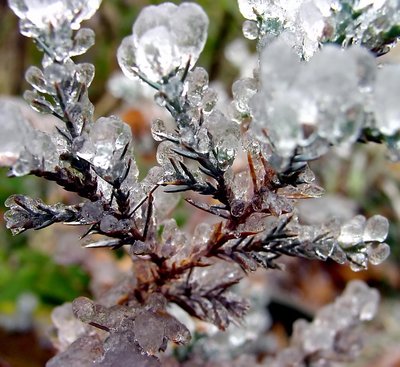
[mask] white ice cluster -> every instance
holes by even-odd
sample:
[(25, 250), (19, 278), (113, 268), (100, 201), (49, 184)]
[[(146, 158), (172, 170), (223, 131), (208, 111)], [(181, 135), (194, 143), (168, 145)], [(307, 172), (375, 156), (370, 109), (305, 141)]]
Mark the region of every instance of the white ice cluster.
[(247, 20), (243, 26), (243, 34), (250, 39), (260, 39), (262, 47), (269, 42), (279, 34), (302, 58), (309, 59), (323, 42), (334, 42), (342, 45), (359, 44), (365, 46), (379, 54), (386, 52), (390, 46), (394, 43), (399, 35), (398, 24), (400, 20), (398, 0), (374, 1), (368, 0), (364, 1), (360, 0), (292, 0), (288, 1), (278, 0), (238, 0), (239, 7), (242, 14)]
[(21, 33), (29, 37), (36, 36), (41, 33), (50, 31), (51, 28), (56, 29), (62, 27), (66, 23), (76, 30), (80, 28), (80, 23), (84, 20), (91, 18), (100, 6), (101, 0), (8, 0), (9, 6), (21, 20)]
[(400, 110), (396, 102), (396, 97), (400, 91), (400, 65), (390, 65), (378, 69), (373, 55), (364, 48), (355, 45), (345, 50), (335, 45), (327, 45), (315, 54), (309, 62), (301, 62), (291, 48), (278, 39), (262, 51), (260, 66), (260, 85), (257, 93), (248, 104), (253, 117), (252, 128), (260, 139), (271, 142), (278, 156), (288, 159), (297, 153), (312, 159), (324, 154), (330, 146), (345, 143), (352, 143), (358, 139), (363, 129), (369, 128), (385, 136), (393, 136), (400, 131)]
[(366, 270), (368, 262), (374, 265), (378, 265), (387, 259), (390, 253), (390, 246), (384, 242), (388, 234), (389, 226), (388, 220), (384, 217), (380, 215), (375, 215), (368, 219), (361, 215), (357, 215), (348, 222), (342, 225), (338, 239), (341, 249), (345, 251), (347, 256), (350, 261), (350, 266), (353, 271)]
[(289, 44), (295, 48), (297, 52), (305, 58), (311, 57), (318, 47), (320, 42), (323, 38), (328, 25), (326, 19), (331, 13), (331, 8), (336, 6), (337, 0), (320, 0), (316, 1), (308, 0), (291, 0), (287, 1), (281, 0), (238, 0), (239, 8), (243, 16), (249, 20), (244, 23), (243, 30), (245, 37), (252, 39), (259, 37), (264, 38), (263, 42), (268, 42), (268, 40), (279, 35)]
[[(24, 36), (34, 38), (37, 40), (38, 47), (45, 52), (44, 59), (44, 63), (48, 64), (53, 57), (61, 63), (70, 57), (85, 53), (94, 43), (94, 32), (90, 29), (80, 27), (81, 22), (92, 17), (100, 5), (101, 0), (9, 0), (9, 6), (20, 19), (20, 31)], [(73, 30), (79, 30), (73, 37)]]
[(363, 343), (359, 327), (362, 322), (372, 320), (377, 312), (379, 300), (379, 293), (374, 289), (368, 287), (365, 283), (356, 280), (349, 283), (342, 295), (336, 299), (334, 303), (328, 305), (319, 310), (311, 324), (301, 319), (296, 321), (289, 347), (280, 352), (274, 360), (268, 359), (263, 365), (271, 367), (302, 366), (336, 366), (335, 361), (352, 360), (360, 353)]
[(134, 23), (132, 35), (124, 39), (118, 51), (118, 61), (124, 73), (129, 77), (133, 78), (137, 76), (137, 70), (154, 83), (166, 78), (179, 68), (185, 68), (186, 64), (194, 65), (198, 58), (206, 42), (208, 23), (208, 17), (200, 6), (194, 3), (183, 3), (178, 6), (171, 3), (164, 3), (158, 6), (149, 6), (142, 10)]

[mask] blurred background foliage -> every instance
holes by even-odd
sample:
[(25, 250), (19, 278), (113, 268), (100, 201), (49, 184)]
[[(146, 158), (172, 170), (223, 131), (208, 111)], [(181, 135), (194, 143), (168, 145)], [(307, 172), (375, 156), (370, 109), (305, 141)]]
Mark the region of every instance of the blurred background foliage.
[[(5, 208), (3, 203), (10, 194), (19, 193), (43, 198), (45, 202), (63, 201), (72, 204), (76, 198), (49, 183), (33, 177), (7, 179), (7, 169), (0, 169), (0, 366), (41, 366), (53, 351), (48, 340), (49, 320), (52, 307), (72, 300), (79, 295), (93, 295), (90, 279), (95, 272), (92, 258), (103, 265), (116, 260), (121, 268), (127, 267), (123, 252), (106, 253), (80, 250), (79, 233), (61, 230), (58, 226), (13, 237), (5, 228), (3, 216)], [(338, 151), (313, 164), (321, 185), (332, 200), (320, 205), (321, 211), (335, 213), (350, 211), (368, 216), (379, 213), (388, 217), (391, 223), (389, 240), (392, 250), (391, 258), (382, 267), (374, 267), (365, 272), (355, 273), (333, 264), (298, 260), (288, 263), (288, 272), (269, 273), (271, 287), (290, 294), (291, 309), (306, 307), (311, 312), (335, 297), (349, 280), (358, 277), (379, 288), (387, 303), (385, 307), (397, 307), (399, 302), (400, 276), (399, 268), (400, 250), (398, 244), (400, 237), (400, 165), (387, 162), (384, 147), (359, 145), (350, 151)], [(116, 51), (123, 37), (131, 33), (132, 24), (141, 8), (149, 4), (158, 4), (163, 1), (131, 0), (103, 0), (100, 10), (85, 26), (92, 28), (96, 34), (96, 45), (77, 60), (93, 63), (96, 67), (96, 77), (90, 89), (90, 98), (95, 105), (98, 116), (119, 112), (132, 127), (134, 134), (149, 133), (149, 123), (140, 111), (124, 106), (124, 102), (112, 96), (106, 87), (109, 77), (118, 70)], [(199, 64), (209, 71), (210, 81), (219, 80), (228, 95), (233, 81), (238, 78), (240, 71), (225, 58), (225, 48), (237, 38), (241, 38), (242, 19), (235, 0), (198, 0), (210, 18), (209, 38)], [(19, 35), (17, 17), (8, 9), (6, 0), (0, 0), (0, 96), (20, 96), (28, 86), (23, 77), (26, 69), (31, 65), (40, 65), (41, 55), (30, 40)], [(35, 331), (13, 329), (6, 320), (13, 320), (18, 313), (18, 300), (26, 294), (33, 295), (38, 305), (34, 308)], [(273, 331), (283, 340), (288, 315), (279, 311), (270, 310), (274, 319)], [(153, 152), (137, 159), (143, 174), (154, 162), (155, 150), (153, 145)], [(174, 213), (179, 225), (184, 225), (188, 217), (187, 207), (182, 203)], [(59, 251), (56, 244), (64, 240), (63, 250)], [(17, 352), (26, 345), (31, 346), (22, 354)], [(247, 43), (249, 50), (254, 50), (254, 44)], [(393, 334), (400, 334), (400, 325)], [(283, 301), (277, 297), (276, 304)], [(43, 323), (46, 327), (35, 327)]]

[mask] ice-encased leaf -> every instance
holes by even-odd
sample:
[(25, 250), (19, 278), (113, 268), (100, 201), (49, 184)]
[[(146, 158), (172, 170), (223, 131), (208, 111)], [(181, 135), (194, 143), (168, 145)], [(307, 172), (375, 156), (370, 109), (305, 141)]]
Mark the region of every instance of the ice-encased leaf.
[(366, 220), (364, 216), (358, 215), (348, 222), (344, 224), (341, 228), (341, 232), (338, 240), (343, 248), (351, 247), (358, 243), (362, 242), (363, 238), (363, 234), (365, 226)]
[(28, 83), (32, 85), (33, 88), (42, 93), (46, 93), (47, 92), (46, 81), (43, 73), (38, 67), (32, 66), (30, 67), (29, 67), (25, 74), (25, 78)]
[(363, 239), (364, 242), (373, 242), (371, 241), (383, 242), (386, 238), (388, 234), (389, 224), (388, 219), (380, 215), (375, 215), (368, 219), (365, 226), (364, 230)]
[(373, 265), (379, 265), (384, 261), (385, 261), (390, 254), (390, 247), (388, 244), (384, 243), (379, 243), (377, 244), (372, 244), (368, 249), (368, 258), (369, 262)]
[(93, 30), (86, 28), (81, 28), (76, 34), (74, 38), (74, 44), (73, 49), (70, 53), (70, 56), (80, 55), (86, 52), (89, 48), (93, 46), (95, 42), (95, 34)]
[(171, 3), (165, 3), (158, 6), (148, 6), (142, 10), (133, 26), (133, 35), (124, 39), (118, 50), (118, 61), (123, 72), (129, 77), (136, 77), (135, 67), (149, 79), (153, 81), (158, 81), (167, 76), (177, 68), (184, 68), (189, 61), (192, 67), (197, 60), (204, 46), (207, 37), (208, 17), (199, 5), (192, 3), (183, 3), (178, 6)]

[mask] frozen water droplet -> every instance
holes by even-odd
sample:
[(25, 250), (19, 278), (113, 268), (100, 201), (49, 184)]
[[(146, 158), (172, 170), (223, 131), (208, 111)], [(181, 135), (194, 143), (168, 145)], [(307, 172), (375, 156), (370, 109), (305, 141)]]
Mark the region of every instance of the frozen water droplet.
[(364, 242), (371, 242), (373, 241), (382, 242), (386, 239), (388, 232), (389, 228), (389, 224), (388, 220), (384, 217), (380, 215), (375, 215), (368, 219), (366, 224), (364, 230), (363, 238)]
[(38, 91), (42, 93), (46, 93), (47, 92), (46, 83), (43, 72), (38, 68), (34, 66), (32, 66), (26, 71), (25, 78), (28, 83)]
[(185, 86), (187, 90), (186, 94), (190, 104), (195, 107), (200, 106), (204, 94), (207, 89), (209, 80), (207, 71), (203, 68), (197, 66), (193, 71), (189, 73), (185, 81)]
[(246, 20), (243, 24), (242, 30), (243, 32), (244, 37), (250, 40), (254, 40), (258, 38), (259, 32), (257, 22), (249, 20)]
[(366, 254), (362, 253), (351, 253), (347, 255), (350, 259), (350, 267), (354, 272), (362, 271), (367, 269), (367, 263), (368, 259)]
[(251, 98), (256, 94), (257, 90), (257, 83), (255, 79), (249, 78), (241, 79), (235, 82), (232, 87), (232, 91), (236, 108), (242, 113), (249, 113), (250, 111), (249, 103)]
[(245, 202), (242, 200), (233, 200), (231, 204), (231, 214), (235, 217), (239, 217), (243, 214), (246, 207)]
[(172, 159), (176, 161), (182, 161), (182, 157), (176, 154), (176, 153), (171, 149), (176, 147), (177, 146), (173, 143), (169, 141), (164, 141), (159, 144), (157, 151), (157, 155), (156, 155), (158, 163), (161, 165), (167, 165), (167, 166), (171, 165), (170, 159), (171, 160)]
[(201, 107), (204, 113), (206, 114), (211, 113), (215, 106), (216, 106), (218, 99), (218, 95), (214, 89), (208, 88), (205, 92), (201, 101)]
[(379, 243), (377, 244), (373, 244), (367, 248), (368, 258), (369, 262), (374, 265), (379, 265), (384, 261), (387, 259), (390, 254), (390, 247), (388, 244), (384, 243)]
[(350, 310), (357, 315), (361, 321), (368, 321), (372, 319), (376, 314), (378, 307), (380, 297), (378, 292), (376, 289), (370, 288), (363, 282), (359, 280), (353, 280), (347, 285), (342, 297), (350, 301), (354, 309)]
[(53, 107), (50, 102), (46, 100), (43, 96), (39, 95), (36, 91), (32, 91), (29, 90), (25, 91), (23, 96), (24, 98), (31, 107), (38, 112), (45, 114), (52, 114), (53, 112)]
[(154, 140), (159, 141), (165, 140), (163, 136), (167, 134), (167, 130), (164, 122), (160, 119), (157, 119), (152, 122), (151, 130)]
[(93, 30), (86, 28), (81, 28), (76, 34), (74, 38), (74, 42), (72, 51), (70, 52), (70, 56), (74, 56), (84, 54), (88, 49), (94, 45), (95, 41), (95, 34)]
[(330, 258), (335, 247), (335, 245), (334, 241), (330, 240), (324, 240), (316, 246), (315, 251), (317, 255), (320, 259), (325, 261), (329, 256)]
[(89, 87), (94, 79), (95, 71), (94, 65), (89, 63), (81, 63), (76, 65), (76, 77), (78, 81), (79, 82), (83, 84), (87, 87)]
[(205, 154), (209, 152), (210, 152), (210, 144), (211, 144), (207, 129), (203, 127), (201, 127), (198, 131), (196, 135), (197, 143), (196, 148), (197, 152)]
[(339, 245), (336, 244), (333, 248), (332, 252), (330, 256), (331, 259), (340, 264), (345, 264), (347, 259), (346, 256), (346, 254)]

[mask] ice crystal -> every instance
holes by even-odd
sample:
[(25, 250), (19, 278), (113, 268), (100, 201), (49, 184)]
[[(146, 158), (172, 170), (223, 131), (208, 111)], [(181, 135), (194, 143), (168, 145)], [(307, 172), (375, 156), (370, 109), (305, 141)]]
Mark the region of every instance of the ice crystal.
[[(273, 145), (277, 154), (285, 158), (291, 157), (296, 149), (305, 157), (317, 157), (327, 151), (329, 144), (353, 143), (360, 135), (362, 130), (370, 124), (367, 116), (371, 108), (371, 101), (374, 97), (376, 126), (382, 134), (391, 135), (398, 130), (398, 120), (389, 107), (390, 99), (382, 100), (384, 68), (378, 71), (378, 77), (375, 81), (376, 68), (372, 54), (356, 46), (343, 51), (338, 47), (328, 45), (314, 55), (308, 63), (302, 63), (284, 43), (279, 40), (265, 48), (261, 56), (261, 86), (250, 103), (250, 111), (254, 118), (252, 127), (257, 133), (259, 138), (267, 137)], [(389, 113), (391, 117), (381, 116), (382, 111)], [(387, 75), (394, 75), (388, 71)], [(282, 61), (281, 55), (285, 55)]]

